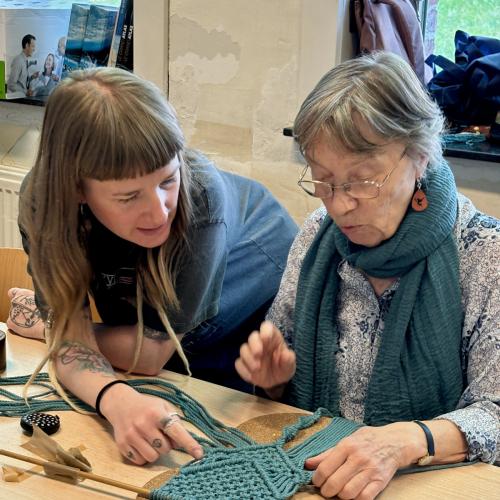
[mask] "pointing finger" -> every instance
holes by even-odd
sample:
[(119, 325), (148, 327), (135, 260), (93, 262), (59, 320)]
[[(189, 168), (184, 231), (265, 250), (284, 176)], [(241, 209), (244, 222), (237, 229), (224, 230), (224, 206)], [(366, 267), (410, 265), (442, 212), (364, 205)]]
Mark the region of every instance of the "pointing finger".
[(203, 457), (203, 450), (201, 446), (189, 433), (183, 426), (179, 421), (178, 421), (168, 425), (164, 425), (163, 432), (179, 446), (196, 459), (199, 459)]

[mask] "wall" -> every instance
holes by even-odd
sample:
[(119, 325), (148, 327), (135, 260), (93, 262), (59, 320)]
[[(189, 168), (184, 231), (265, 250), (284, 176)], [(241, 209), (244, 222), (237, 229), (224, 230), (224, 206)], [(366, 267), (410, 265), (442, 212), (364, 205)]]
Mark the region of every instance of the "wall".
[[(276, 160), (290, 157), (289, 142), (281, 137), (281, 128), (291, 123), (299, 103), (302, 78), (315, 65), (315, 73), (320, 74), (334, 63), (333, 48), (324, 43), (324, 50), (313, 54), (313, 61), (308, 61), (308, 67), (302, 68), (301, 59), (306, 61), (307, 27), (302, 19), (303, 7), (301, 0), (257, 0), (250, 2), (227, 0), (216, 0), (203, 4), (196, 0), (170, 0), (169, 91), (169, 98), (176, 107), (186, 134), (194, 142), (201, 145), (206, 144), (225, 152), (239, 160), (261, 159)], [(329, 29), (335, 22), (335, 11), (330, 7), (324, 7), (323, 18), (331, 18)], [(311, 44), (328, 37), (326, 29), (323, 35), (316, 35)], [(334, 2), (318, 2), (326, 5)]]
[(168, 48), (169, 42), (168, 38), (169, 28), (169, 0), (134, 0), (134, 72), (153, 82), (167, 93), (168, 89)]
[[(271, 189), (299, 223), (320, 203), (300, 191), (296, 183), (302, 164), (296, 154), (292, 138), (282, 136), (282, 127), (291, 125), (300, 103), (322, 74), (337, 62), (350, 57), (352, 47), (347, 25), (347, 0), (210, 0), (135, 0), (135, 50), (136, 72), (151, 80), (170, 93), (169, 97), (179, 113), (180, 120), (190, 144), (202, 150), (222, 168), (258, 179)], [(44, 108), (0, 102), (0, 160), (2, 164), (31, 167), (35, 154)], [(495, 163), (465, 162), (453, 159), (452, 163), (459, 188), (484, 211), (500, 218), (500, 171)]]
[(472, 200), (477, 208), (484, 213), (494, 216), (500, 219), (500, 164), (498, 163), (466, 159), (450, 157), (446, 157), (447, 160), (452, 168), (459, 191)]
[(304, 195), (296, 185), (301, 166), (291, 138), (282, 136), (283, 127), (291, 125), (301, 102), (321, 76), (337, 62), (350, 43), (343, 41), (343, 23), (338, 23), (348, 2), (336, 0), (255, 0), (251, 2), (228, 0), (212, 0), (204, 3), (197, 0), (170, 0), (169, 47), (169, 74), (168, 83), (169, 99), (177, 110), (181, 124), (190, 145), (200, 149), (216, 161), (220, 167), (258, 179), (274, 192), (297, 220), (301, 221), (318, 203)]

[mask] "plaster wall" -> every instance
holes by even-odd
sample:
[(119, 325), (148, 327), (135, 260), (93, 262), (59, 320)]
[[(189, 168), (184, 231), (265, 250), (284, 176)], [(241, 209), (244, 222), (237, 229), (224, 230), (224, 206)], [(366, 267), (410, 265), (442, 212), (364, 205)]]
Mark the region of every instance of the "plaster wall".
[(259, 180), (271, 189), (299, 222), (318, 205), (317, 201), (309, 199), (296, 185), (301, 163), (291, 138), (282, 136), (283, 127), (291, 125), (301, 102), (321, 76), (339, 60), (342, 47), (343, 10), (347, 2), (343, 0), (212, 0), (206, 3), (195, 0), (170, 0), (168, 97), (176, 109), (189, 144), (203, 151), (221, 167)]

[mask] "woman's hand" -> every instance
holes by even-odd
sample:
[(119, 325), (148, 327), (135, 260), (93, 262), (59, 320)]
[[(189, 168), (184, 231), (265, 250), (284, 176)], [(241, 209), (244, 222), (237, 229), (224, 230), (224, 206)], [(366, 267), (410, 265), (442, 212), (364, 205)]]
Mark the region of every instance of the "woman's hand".
[(248, 342), (242, 345), (240, 349), (240, 357), (236, 360), (235, 365), (237, 371), (242, 379), (254, 385), (259, 386), (265, 389), (269, 389), (287, 383), (295, 373), (296, 363), (295, 353), (287, 346), (282, 334), (270, 321), (264, 321), (261, 326), (260, 331), (255, 331), (248, 337)]
[(101, 400), (100, 408), (102, 413), (113, 426), (115, 440), (119, 449), (123, 456), (138, 465), (156, 461), (160, 455), (168, 453), (171, 449), (180, 447), (195, 458), (200, 459), (203, 455), (203, 451), (200, 445), (188, 432), (184, 427), (177, 416), (178, 410), (169, 403), (159, 398), (139, 393), (129, 386), (122, 384), (117, 384), (108, 389)]
[(40, 339), (44, 339), (44, 324), (41, 317), (40, 312), (36, 305), (33, 291), (28, 289), (16, 288), (12, 288), (8, 290), (8, 296), (11, 302), (11, 306), (9, 316), (6, 321), (7, 327), (12, 331), (22, 336), (31, 338)]
[(427, 446), (424, 434), (413, 422), (399, 422), (380, 427), (363, 427), (341, 441), (334, 447), (321, 454), (306, 460), (305, 467), (309, 469), (316, 469), (312, 480), (314, 485), (319, 488), (323, 497), (332, 497), (336, 495), (342, 499), (370, 500), (375, 498), (387, 485), (398, 469), (407, 466), (426, 454)]

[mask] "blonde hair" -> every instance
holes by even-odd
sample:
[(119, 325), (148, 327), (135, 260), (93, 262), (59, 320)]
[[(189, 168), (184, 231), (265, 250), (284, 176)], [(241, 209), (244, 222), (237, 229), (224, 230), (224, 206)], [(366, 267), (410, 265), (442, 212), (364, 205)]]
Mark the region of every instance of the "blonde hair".
[(339, 144), (348, 151), (359, 153), (375, 152), (380, 146), (371, 142), (361, 134), (356, 121), (356, 113), (371, 127), (374, 133), (389, 141), (401, 141), (406, 145), (409, 154), (427, 155), (430, 165), (438, 165), (442, 159), (441, 134), (443, 130), (444, 119), (439, 107), (432, 99), (417, 77), (413, 70), (403, 59), (391, 53), (380, 51), (343, 62), (325, 74), (304, 101), (296, 118), (293, 129), (295, 138), (302, 152), (307, 150), (320, 134), (324, 134), (328, 140)]
[(132, 178), (150, 173), (166, 165), (177, 155), (180, 162), (180, 187), (177, 210), (168, 240), (159, 248), (143, 250), (145, 254), (138, 264), (136, 302), (138, 321), (138, 336), (131, 371), (137, 363), (143, 339), (142, 306), (144, 299), (156, 309), (165, 328), (189, 371), (188, 361), (166, 315), (167, 307), (179, 308), (179, 302), (174, 288), (179, 259), (187, 245), (186, 233), (191, 219), (191, 182), (189, 166), (184, 157), (185, 141), (173, 109), (157, 87), (133, 74), (114, 68), (99, 68), (73, 73), (54, 90), (47, 102), (37, 157), (22, 198), (20, 210), (20, 224), (29, 241), (30, 264), (35, 283), (50, 311), (46, 327), (46, 338), (49, 350), (47, 357), (35, 370), (24, 392), (48, 359), (51, 381), (65, 399), (70, 402), (55, 376), (55, 358), (67, 334), (66, 328), (69, 320), (81, 310), (90, 289), (92, 270), (87, 255), (88, 222), (81, 219), (79, 203), (82, 178), (105, 180)]

